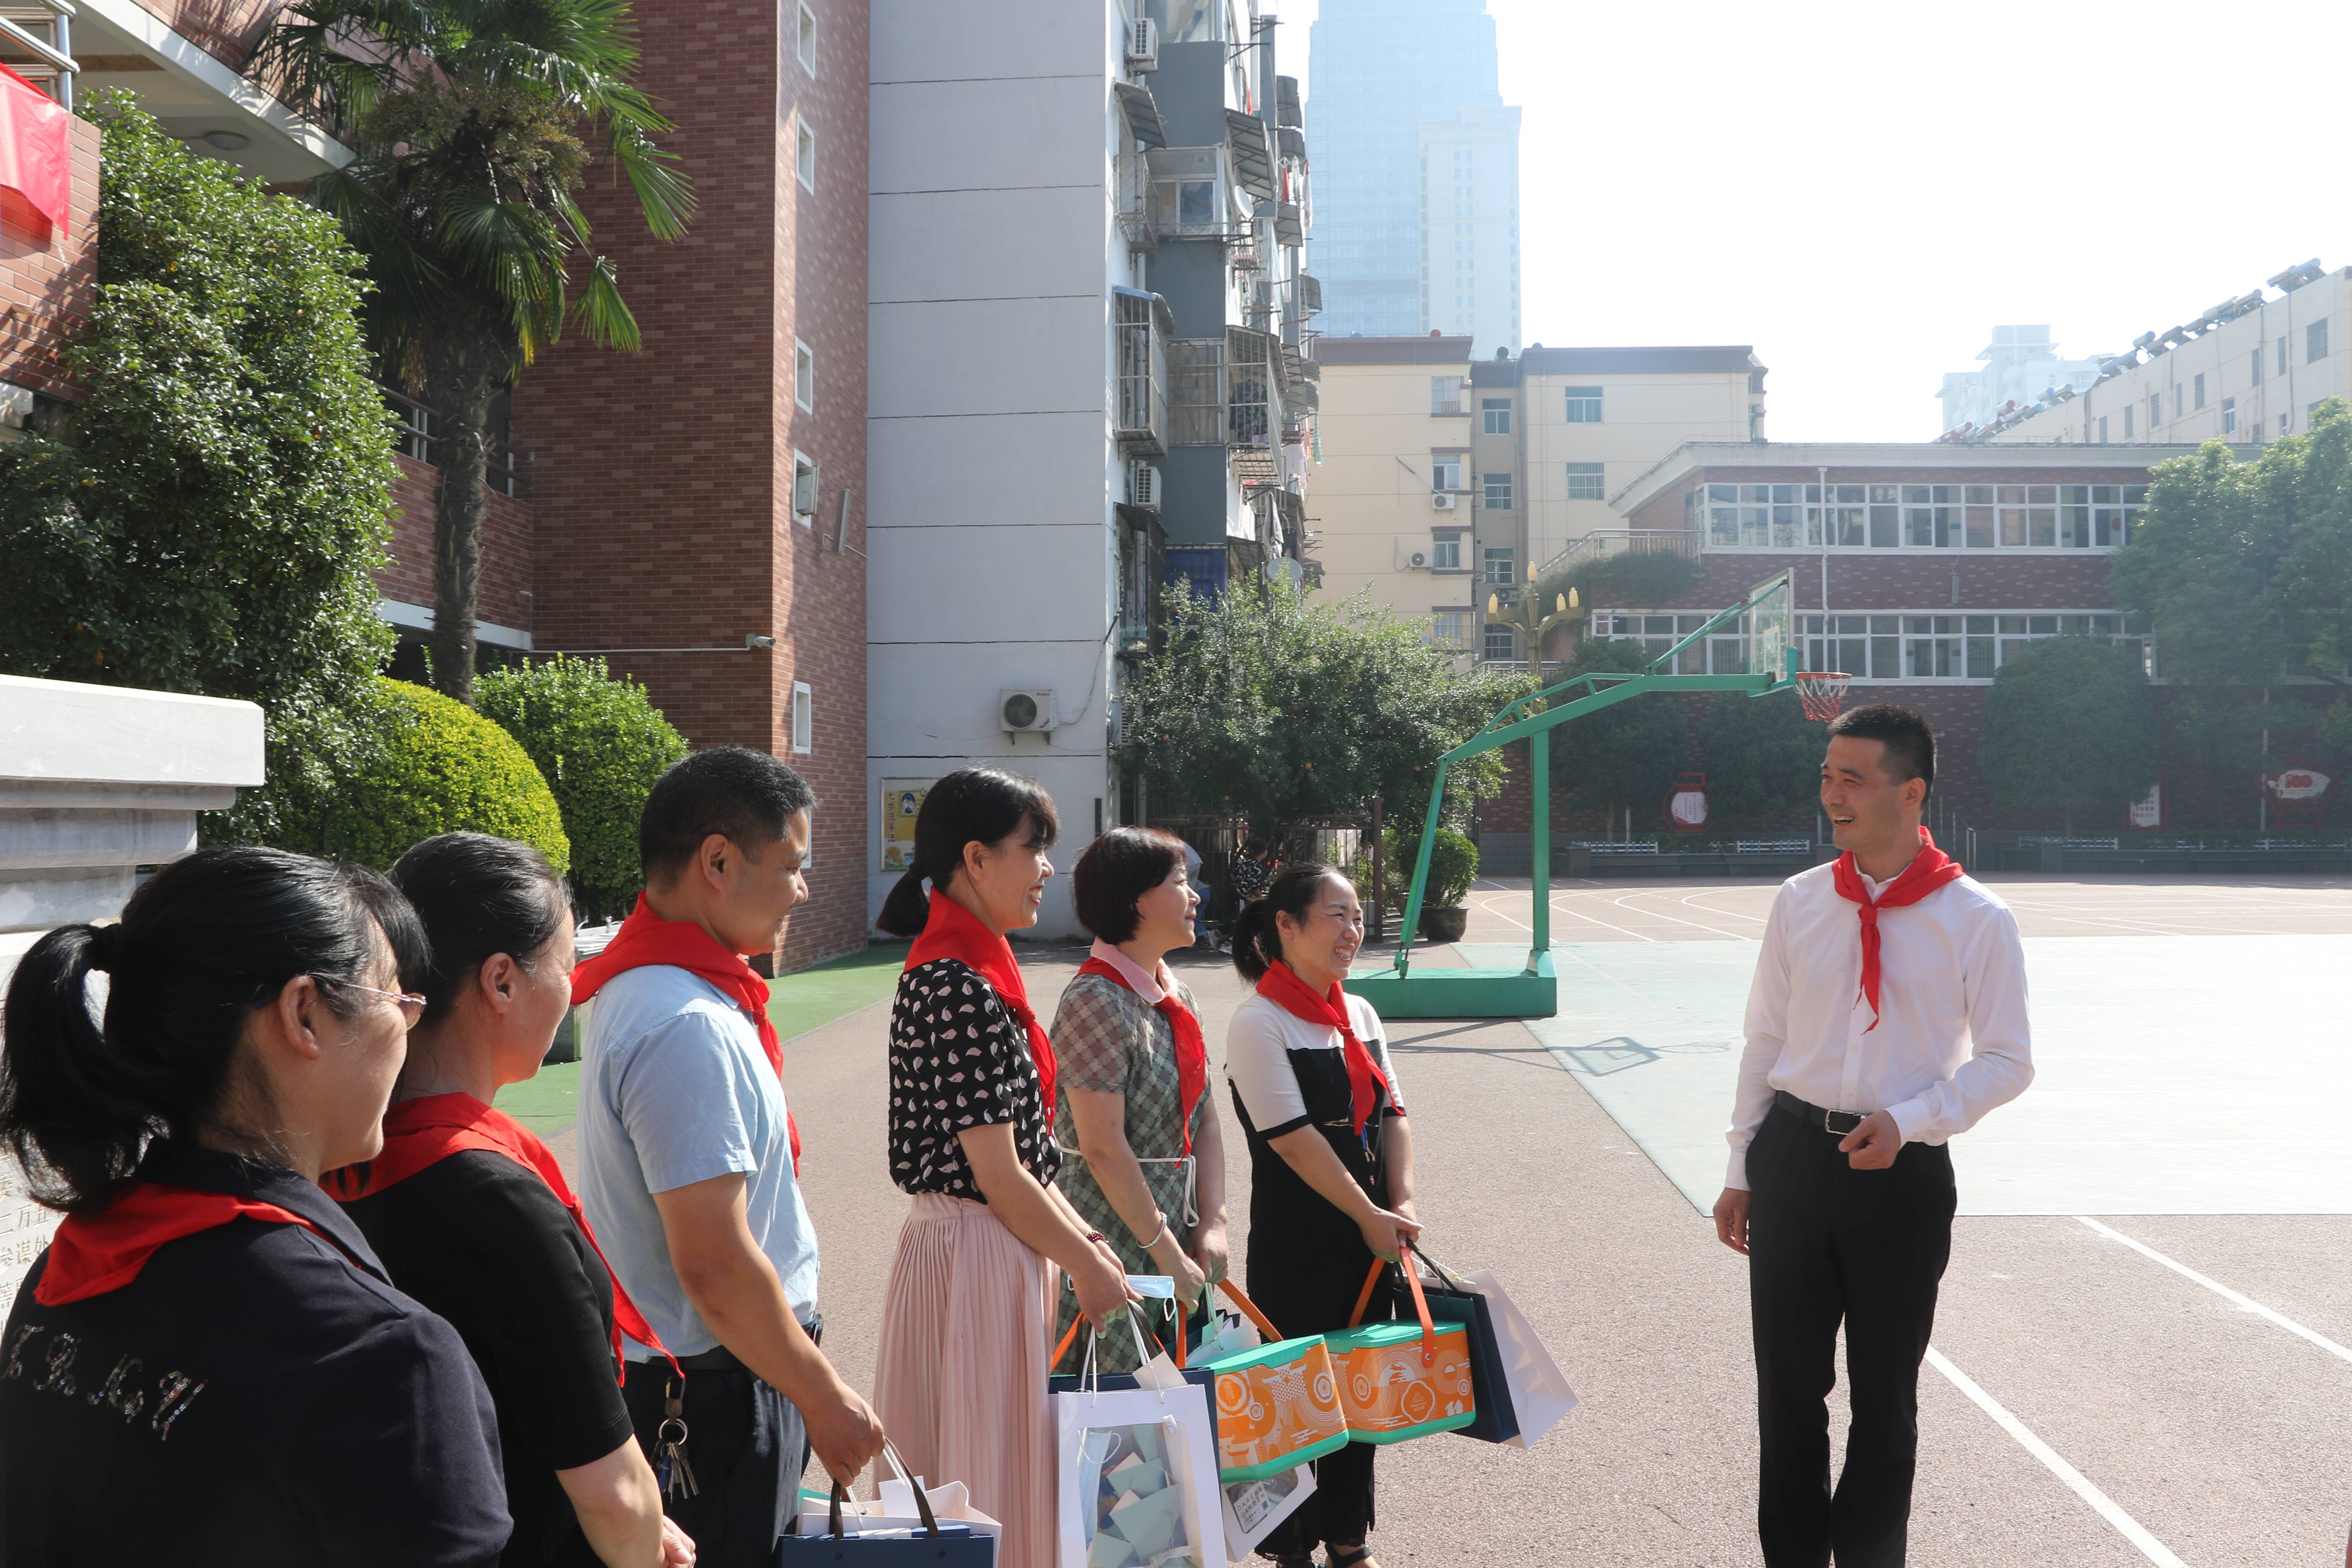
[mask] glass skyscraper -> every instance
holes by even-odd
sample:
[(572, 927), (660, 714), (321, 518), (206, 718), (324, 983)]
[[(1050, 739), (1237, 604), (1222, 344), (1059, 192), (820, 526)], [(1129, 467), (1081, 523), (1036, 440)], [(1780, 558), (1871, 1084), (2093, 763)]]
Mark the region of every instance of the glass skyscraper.
[(1502, 104), (1498, 87), (1496, 26), (1482, 0), (1324, 0), (1311, 31), (1307, 121), (1314, 156), (1315, 221), (1309, 242), (1311, 268), (1322, 284), (1324, 334), (1414, 335), (1433, 330), (1472, 336), (1476, 355), (1519, 346), (1517, 110)]

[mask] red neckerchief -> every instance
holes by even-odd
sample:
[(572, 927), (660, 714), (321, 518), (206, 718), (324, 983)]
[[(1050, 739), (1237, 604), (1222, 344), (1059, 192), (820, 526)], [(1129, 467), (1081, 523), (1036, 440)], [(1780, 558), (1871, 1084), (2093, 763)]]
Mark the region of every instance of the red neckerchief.
[(533, 1133), (509, 1116), (461, 1091), (397, 1101), (385, 1116), (383, 1151), (369, 1163), (328, 1173), (321, 1184), (342, 1203), (372, 1196), (461, 1151), (488, 1150), (503, 1155), (536, 1173), (559, 1200), (611, 1277), (614, 1294), (614, 1353), (618, 1382), (625, 1384), (625, 1361), (620, 1338), (623, 1332), (670, 1361), (674, 1372), (684, 1374), (628, 1295), (602, 1252), (580, 1203), (569, 1186), (553, 1154)]
[(343, 1245), (304, 1216), (277, 1205), (229, 1194), (140, 1182), (131, 1184), (101, 1212), (68, 1215), (58, 1227), (49, 1250), (47, 1268), (34, 1294), (41, 1306), (53, 1307), (112, 1291), (135, 1280), (152, 1254), (170, 1242), (247, 1217), (267, 1223), (300, 1225), (343, 1251)]
[[(1163, 990), (1162, 999), (1152, 1005), (1170, 1021), (1174, 1037), (1181, 1114), (1182, 1152), (1189, 1157), (1192, 1151), (1192, 1117), (1206, 1088), (1207, 1060), (1204, 1036), (1198, 1017), (1169, 991)], [(1103, 976), (1134, 994), (1134, 987), (1116, 967), (1097, 957), (1090, 957), (1077, 973)]]
[[(597, 955), (579, 964), (572, 973), (572, 1005), (587, 1003), (602, 986), (621, 973), (644, 966), (670, 966), (687, 970), (730, 994), (755, 1027), (762, 1048), (782, 1080), (782, 1062), (780, 1038), (767, 1010), (771, 988), (740, 956), (730, 952), (693, 921), (668, 921), (654, 912), (642, 891), (635, 906), (610, 943)], [(795, 1176), (799, 1173), (802, 1146), (797, 1124), (787, 1104), (787, 1131)]]
[(1046, 1030), (1030, 1006), (1022, 973), (1007, 941), (955, 900), (933, 888), (926, 928), (914, 941), (905, 966), (908, 969), (946, 958), (961, 962), (982, 977), (1025, 1031), (1030, 1051), (1039, 1077), (1045, 1118), (1049, 1125), (1055, 1114), (1056, 1059)]
[(1909, 905), (1964, 875), (1964, 868), (1939, 850), (1924, 826), (1919, 831), (1922, 847), (1903, 871), (1882, 889), (1874, 902), (1869, 896), (1851, 852), (1842, 855), (1833, 865), (1835, 891), (1859, 906), (1862, 949), (1861, 998), (1867, 1001), (1874, 1016), (1864, 1033), (1875, 1029), (1879, 1022), (1882, 978), (1879, 910)]
[(1341, 1035), (1343, 1058), (1350, 1086), (1354, 1130), (1360, 1138), (1379, 1104), (1379, 1072), (1370, 1052), (1352, 1029), (1341, 985), (1335, 984), (1327, 995), (1318, 996), (1286, 963), (1277, 959), (1257, 983), (1256, 992), (1304, 1021), (1335, 1029)]

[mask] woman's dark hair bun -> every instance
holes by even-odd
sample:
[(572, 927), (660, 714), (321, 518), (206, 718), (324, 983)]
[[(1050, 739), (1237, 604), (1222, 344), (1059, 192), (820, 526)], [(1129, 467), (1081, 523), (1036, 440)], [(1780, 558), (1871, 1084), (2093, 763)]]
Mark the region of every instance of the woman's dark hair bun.
[(435, 836), (412, 846), (393, 866), (390, 878), (416, 910), (432, 944), (433, 963), (424, 989), (427, 1001), (420, 1026), (446, 1018), (492, 956), (504, 952), (528, 972), (558, 934), (570, 907), (566, 888), (541, 851), (520, 842), (478, 833), (458, 832)]
[(86, 954), (86, 961), (89, 969), (96, 972), (111, 973), (121, 961), (122, 950), (122, 929), (120, 923), (109, 923), (91, 927)]
[(993, 768), (968, 767), (949, 773), (931, 784), (918, 813), (911, 866), (888, 893), (875, 925), (887, 934), (910, 938), (920, 933), (929, 921), (929, 900), (922, 886), (926, 880), (940, 889), (949, 886), (962, 864), (965, 847), (972, 842), (995, 845), (1033, 819), (1048, 847), (1058, 837), (1058, 817), (1051, 796), (1035, 781)]
[(1235, 968), (1253, 984), (1284, 956), (1276, 914), (1285, 913), (1302, 921), (1328, 879), (1348, 879), (1343, 872), (1329, 865), (1309, 861), (1286, 865), (1274, 879), (1267, 892), (1245, 904), (1236, 916), (1232, 931), (1232, 952)]

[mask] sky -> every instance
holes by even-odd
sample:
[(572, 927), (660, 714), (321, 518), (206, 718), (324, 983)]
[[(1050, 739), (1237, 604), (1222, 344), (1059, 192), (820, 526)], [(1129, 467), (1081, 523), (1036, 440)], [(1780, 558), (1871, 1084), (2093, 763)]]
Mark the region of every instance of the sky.
[[(1487, 0), (1498, 28), (1503, 101), (1522, 107), (1522, 300), (1527, 342), (1551, 344), (1750, 343), (1768, 367), (1768, 433), (1773, 440), (1926, 440), (1939, 433), (1942, 374), (1972, 369), (1995, 323), (2047, 323), (2066, 358), (2117, 352), (2314, 257), (2331, 268), (2352, 264), (2352, 205), (2340, 172), (2342, 62), (2352, 54), (2352, 5), (2236, 13), (2212, 4), (2061, 0), (1968, 6), (1905, 0), (1800, 0), (1776, 6), (1691, 0), (1672, 5)], [(1264, 0), (1280, 16), (1279, 63), (1313, 101), (1307, 47), (1316, 0)]]

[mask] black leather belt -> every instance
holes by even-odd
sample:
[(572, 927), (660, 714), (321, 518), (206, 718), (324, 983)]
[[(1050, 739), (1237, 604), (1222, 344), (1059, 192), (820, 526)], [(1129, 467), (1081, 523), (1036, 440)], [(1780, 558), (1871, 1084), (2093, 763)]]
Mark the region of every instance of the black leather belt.
[(1775, 1090), (1775, 1109), (1790, 1115), (1807, 1127), (1841, 1137), (1852, 1132), (1862, 1123), (1867, 1113), (1827, 1110), (1784, 1090)]
[[(722, 1344), (708, 1351), (677, 1358), (679, 1367), (686, 1371), (707, 1370), (747, 1370), (740, 1358)], [(803, 1325), (814, 1342), (821, 1344), (824, 1327), (823, 1316), (819, 1312)], [(656, 1364), (649, 1362), (634, 1363), (640, 1365)]]

